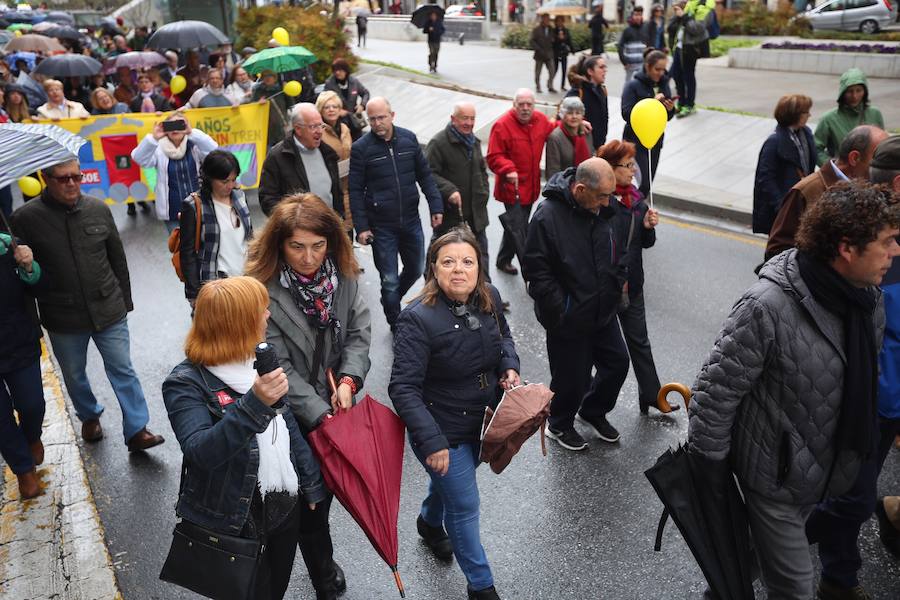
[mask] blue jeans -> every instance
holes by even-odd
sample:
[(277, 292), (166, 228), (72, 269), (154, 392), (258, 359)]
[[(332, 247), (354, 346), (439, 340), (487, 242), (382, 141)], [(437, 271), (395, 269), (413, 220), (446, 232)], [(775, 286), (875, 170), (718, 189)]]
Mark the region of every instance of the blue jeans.
[(65, 383), (78, 417), (82, 421), (98, 419), (104, 410), (94, 395), (86, 374), (86, 360), (88, 341), (93, 340), (103, 360), (106, 374), (120, 405), (123, 416), (123, 433), (126, 442), (145, 427), (149, 420), (149, 413), (141, 385), (131, 363), (129, 334), (127, 319), (123, 319), (99, 332), (64, 333), (49, 332), (53, 351), (59, 363)]
[(472, 590), (479, 591), (493, 586), (493, 578), (480, 537), (479, 519), (480, 515), (480, 501), (476, 478), (476, 470), (479, 465), (479, 447), (475, 444), (460, 444), (455, 448), (449, 448), (450, 460), (449, 470), (445, 476), (436, 475), (426, 466), (425, 457), (413, 444), (413, 452), (426, 469), (431, 479), (427, 496), (421, 505), (421, 515), (425, 522), (433, 527), (444, 526), (452, 544), (454, 555)]
[[(35, 466), (28, 446), (41, 438), (41, 430), (45, 409), (45, 403), (41, 375), (40, 361), (36, 360), (32, 365), (9, 373), (0, 373), (0, 453), (15, 475), (31, 471)], [(18, 424), (13, 412), (18, 413)]]
[[(388, 324), (393, 325), (397, 319), (401, 309), (400, 303), (403, 297), (424, 272), (425, 253), (423, 232), (420, 221), (404, 224), (403, 229), (374, 228), (373, 258), (381, 280), (381, 301)], [(398, 254), (403, 264), (403, 271), (399, 272)]]

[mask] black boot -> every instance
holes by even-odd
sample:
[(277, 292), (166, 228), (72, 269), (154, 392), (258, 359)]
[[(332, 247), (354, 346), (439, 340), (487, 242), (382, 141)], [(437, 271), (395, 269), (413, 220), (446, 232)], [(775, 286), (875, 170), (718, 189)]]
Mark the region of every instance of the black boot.
[(432, 527), (424, 520), (420, 514), (417, 519), (417, 529), (419, 534), (438, 559), (447, 560), (452, 559), (453, 553), (453, 548), (448, 536), (442, 527)]
[(500, 598), (496, 591), (495, 586), (490, 587), (479, 591), (475, 591), (467, 587), (468, 597), (469, 600), (500, 600)]

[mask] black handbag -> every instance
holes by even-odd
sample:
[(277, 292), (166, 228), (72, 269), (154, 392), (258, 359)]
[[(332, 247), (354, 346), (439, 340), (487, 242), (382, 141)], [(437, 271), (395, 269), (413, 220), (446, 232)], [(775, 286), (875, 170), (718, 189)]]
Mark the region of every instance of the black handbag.
[(169, 553), (159, 576), (161, 580), (183, 587), (204, 596), (218, 600), (247, 600), (253, 598), (255, 580), (260, 561), (265, 549), (265, 543), (257, 538), (244, 538), (216, 532), (182, 519), (175, 527)]

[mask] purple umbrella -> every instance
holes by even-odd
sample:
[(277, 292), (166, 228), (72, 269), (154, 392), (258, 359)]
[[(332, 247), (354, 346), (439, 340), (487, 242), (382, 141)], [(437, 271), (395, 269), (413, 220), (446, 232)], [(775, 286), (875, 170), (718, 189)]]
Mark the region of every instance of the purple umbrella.
[(123, 67), (138, 71), (167, 63), (166, 58), (156, 52), (148, 51), (131, 51), (107, 60), (104, 64), (104, 73), (109, 74), (114, 73), (118, 68)]

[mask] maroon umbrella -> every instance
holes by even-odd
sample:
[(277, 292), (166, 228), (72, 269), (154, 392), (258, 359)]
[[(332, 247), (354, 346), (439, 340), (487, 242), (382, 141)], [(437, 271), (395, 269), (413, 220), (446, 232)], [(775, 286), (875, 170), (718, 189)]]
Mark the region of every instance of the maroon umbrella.
[(405, 592), (397, 569), (398, 559), (398, 538), (397, 527), (404, 446), (404, 424), (391, 410), (367, 395), (362, 401), (348, 411), (341, 411), (334, 417), (326, 420), (309, 435), (309, 443), (319, 459), (325, 483), (363, 530), (376, 551), (391, 568), (401, 597), (405, 598)]

